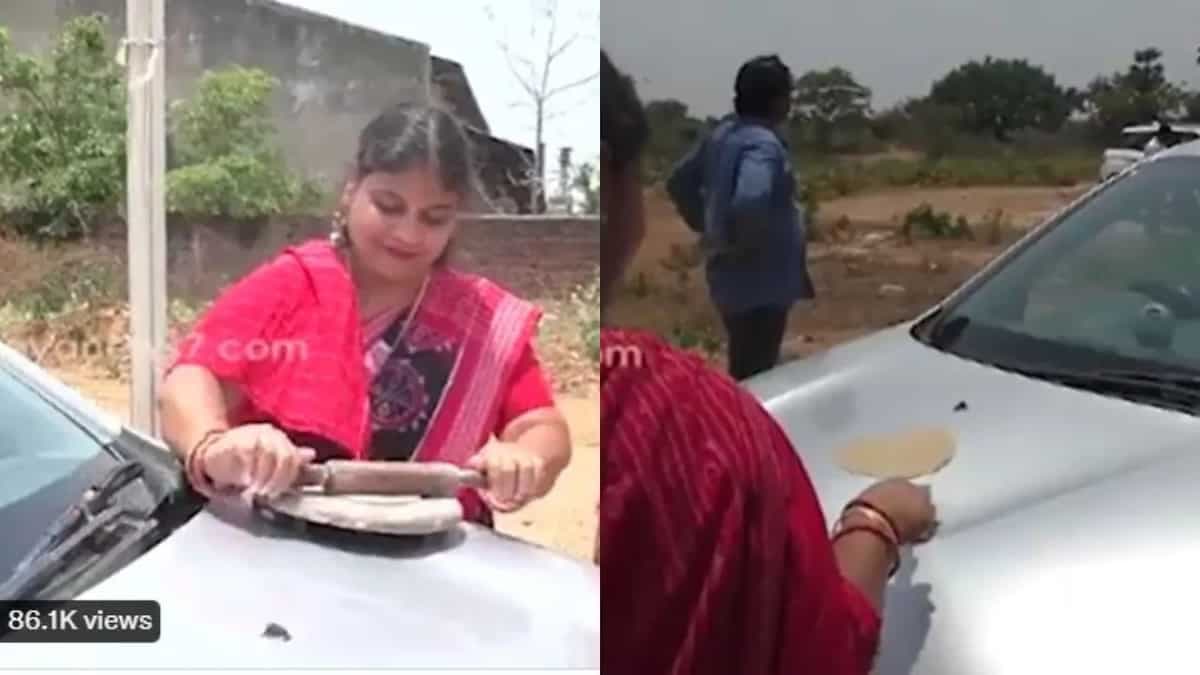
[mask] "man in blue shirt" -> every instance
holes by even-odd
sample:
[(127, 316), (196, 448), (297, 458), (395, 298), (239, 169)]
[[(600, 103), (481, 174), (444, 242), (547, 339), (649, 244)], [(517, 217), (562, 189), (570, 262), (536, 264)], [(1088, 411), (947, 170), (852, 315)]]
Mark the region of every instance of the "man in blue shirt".
[(796, 189), (789, 149), (777, 129), (790, 117), (793, 82), (790, 70), (777, 56), (760, 56), (743, 64), (736, 75), (734, 113), (726, 117), (677, 164), (667, 182), (667, 192), (689, 227), (700, 234), (706, 257), (706, 275), (712, 300), (722, 317), (728, 336), (729, 371), (735, 379), (744, 379), (776, 366), (790, 310), (796, 302), (815, 297), (807, 267), (805, 222), (796, 202)]

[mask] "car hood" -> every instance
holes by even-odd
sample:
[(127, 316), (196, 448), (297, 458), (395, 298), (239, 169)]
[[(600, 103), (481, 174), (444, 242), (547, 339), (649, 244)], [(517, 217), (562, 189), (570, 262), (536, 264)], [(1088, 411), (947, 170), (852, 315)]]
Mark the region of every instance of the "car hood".
[[(161, 640), (150, 645), (4, 645), (5, 667), (83, 667), (159, 668), (187, 666), (198, 668), (535, 668), (539, 669), (598, 668), (600, 623), (599, 568), (468, 524), (446, 536), (421, 539), (306, 534), (265, 521), (240, 504), (212, 504), (156, 547), (80, 599), (152, 599), (161, 603)], [(290, 639), (263, 637), (269, 623), (283, 628)]]
[(1200, 588), (1194, 582), (1200, 551), (1193, 534), (1200, 526), (1194, 484), (1200, 477), (1200, 420), (1194, 417), (1032, 379), (952, 356), (919, 343), (906, 324), (766, 373), (746, 384), (784, 426), (809, 471), (830, 525), (843, 505), (873, 481), (844, 472), (832, 459), (836, 448), (859, 437), (925, 426), (947, 427), (957, 438), (957, 456), (937, 474), (919, 481), (931, 485), (941, 524), (938, 538), (910, 552), (888, 593), (879, 673), (924, 673), (1159, 672), (1148, 661), (1179, 664), (1191, 641), (1170, 641), (1189, 621), (1171, 616), (1172, 607), (1193, 608), (1200, 599)]

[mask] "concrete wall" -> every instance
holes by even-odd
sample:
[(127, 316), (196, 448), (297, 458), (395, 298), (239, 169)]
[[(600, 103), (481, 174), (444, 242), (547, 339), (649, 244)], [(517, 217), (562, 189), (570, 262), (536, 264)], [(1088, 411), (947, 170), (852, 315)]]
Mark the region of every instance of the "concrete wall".
[[(353, 155), (359, 130), (383, 107), (396, 102), (428, 100), (430, 92), (430, 53), (427, 45), (364, 29), (267, 0), (166, 0), (166, 51), (167, 101), (188, 96), (205, 70), (237, 65), (262, 68), (282, 81), (273, 108), (282, 146), (292, 165), (332, 185), (341, 178)], [(19, 48), (45, 49), (68, 17), (99, 13), (109, 18), (114, 43), (125, 34), (126, 0), (0, 0), (0, 25), (6, 25)]]

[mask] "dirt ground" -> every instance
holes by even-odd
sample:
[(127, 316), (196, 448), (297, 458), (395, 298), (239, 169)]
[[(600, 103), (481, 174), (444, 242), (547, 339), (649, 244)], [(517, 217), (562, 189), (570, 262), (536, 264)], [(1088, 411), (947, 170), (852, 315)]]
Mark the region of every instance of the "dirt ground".
[[(792, 313), (784, 348), (784, 358), (800, 357), (872, 331), (907, 320), (931, 306), (997, 254), (1025, 229), (1061, 208), (1086, 189), (1080, 188), (994, 188), (893, 190), (857, 196), (821, 203), (816, 230), (830, 234), (809, 247), (810, 267), (817, 290), (816, 301)], [(696, 241), (660, 190), (647, 190), (647, 236), (606, 321), (653, 330), (673, 337), (685, 346), (696, 344), (719, 362), (723, 331), (711, 306), (698, 258), (683, 252)], [(906, 240), (897, 226), (905, 212), (927, 202), (935, 209), (978, 221), (991, 212), (1001, 212), (1014, 228), (999, 240), (979, 236), (976, 240)], [(845, 217), (847, 227), (833, 232), (834, 224)]]
[[(564, 471), (552, 492), (543, 499), (516, 513), (498, 515), (497, 526), (501, 531), (542, 546), (584, 559), (591, 559), (594, 546), (599, 494), (599, 395), (561, 395), (557, 401), (567, 418), (572, 431), (574, 452), (570, 466)], [(129, 385), (102, 372), (92, 370), (55, 368), (50, 371), (68, 385), (84, 394), (108, 411), (126, 421), (129, 417)]]

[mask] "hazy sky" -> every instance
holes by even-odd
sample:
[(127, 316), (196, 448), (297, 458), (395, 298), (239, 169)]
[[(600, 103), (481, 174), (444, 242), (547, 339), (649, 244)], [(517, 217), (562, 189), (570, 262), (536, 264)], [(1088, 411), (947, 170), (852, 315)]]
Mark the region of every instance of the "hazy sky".
[[(434, 54), (462, 63), (475, 95), (495, 135), (533, 147), (535, 116), (530, 107), (513, 105), (527, 103), (496, 41), (505, 40), (517, 56), (537, 60), (545, 39), (530, 40), (529, 26), (544, 28), (547, 22), (534, 20), (532, 8), (541, 4), (542, 0), (499, 0), (490, 3), (484, 0), (435, 0), (426, 2), (387, 0), (280, 0), (288, 4), (338, 18), (351, 23), (429, 44)], [(599, 151), (599, 79), (554, 99), (550, 104), (553, 117), (547, 123), (548, 167), (556, 167), (558, 148), (563, 145), (574, 147), (576, 161), (594, 160)], [(578, 34), (578, 43), (562, 55), (551, 72), (551, 86), (569, 83), (598, 72), (600, 0), (559, 0), (559, 31), (563, 38)], [(496, 24), (489, 20), (486, 9), (490, 5), (497, 10)]]
[(604, 0), (601, 21), (602, 44), (618, 66), (637, 78), (644, 99), (673, 98), (686, 102), (696, 113), (718, 115), (731, 108), (732, 84), (737, 67), (748, 58), (761, 53), (777, 52), (797, 74), (809, 69), (843, 65), (874, 91), (873, 105), (878, 109), (905, 97), (926, 94), (932, 81), (962, 62), (990, 54), (997, 57), (1025, 58), (1049, 68), (1064, 85), (1083, 86), (1095, 75), (1125, 68), (1137, 48), (1153, 45), (1163, 50), (1169, 79), (1200, 84), (1200, 66), (1195, 65), (1197, 47), (1200, 43), (1200, 0), (841, 0)]

